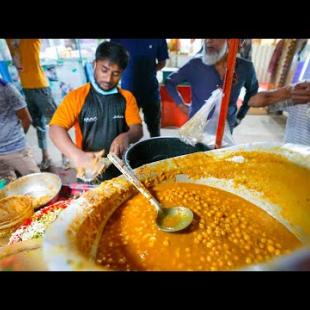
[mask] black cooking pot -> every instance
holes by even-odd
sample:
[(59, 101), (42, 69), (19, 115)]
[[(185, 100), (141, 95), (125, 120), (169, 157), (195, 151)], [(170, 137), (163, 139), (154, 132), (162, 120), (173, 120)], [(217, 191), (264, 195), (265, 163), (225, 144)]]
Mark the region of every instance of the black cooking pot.
[(207, 151), (211, 149), (202, 144), (198, 144), (194, 146), (189, 145), (185, 143), (177, 137), (156, 137), (145, 140), (140, 141), (130, 146), (127, 150), (124, 156), (125, 162), (132, 168), (136, 168), (142, 165), (154, 162), (161, 160), (183, 155), (196, 152)]

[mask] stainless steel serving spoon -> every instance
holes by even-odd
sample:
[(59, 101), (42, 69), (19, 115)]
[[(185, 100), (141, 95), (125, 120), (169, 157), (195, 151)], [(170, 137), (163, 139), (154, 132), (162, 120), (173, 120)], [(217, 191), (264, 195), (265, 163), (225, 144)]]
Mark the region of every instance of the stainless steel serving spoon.
[(168, 232), (175, 232), (180, 231), (188, 227), (192, 223), (193, 219), (193, 212), (188, 208), (181, 206), (174, 207), (170, 208), (163, 208), (160, 204), (151, 194), (144, 186), (135, 175), (133, 170), (126, 165), (117, 155), (111, 153), (107, 155), (107, 156), (110, 161), (118, 168), (127, 179), (129, 181), (133, 184), (157, 211), (156, 224), (161, 231)]

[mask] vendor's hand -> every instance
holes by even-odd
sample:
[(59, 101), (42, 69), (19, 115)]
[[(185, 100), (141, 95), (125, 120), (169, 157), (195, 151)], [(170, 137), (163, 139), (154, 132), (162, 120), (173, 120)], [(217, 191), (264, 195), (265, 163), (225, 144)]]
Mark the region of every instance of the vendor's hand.
[(81, 151), (76, 154), (72, 159), (73, 159), (73, 164), (75, 167), (77, 171), (76, 177), (80, 179), (85, 181), (89, 181), (94, 179), (100, 174), (107, 169), (110, 163), (108, 164), (102, 157), (104, 153), (104, 150), (97, 152), (85, 152)]
[(291, 97), (292, 101), (296, 104), (305, 104), (310, 102), (310, 82), (300, 82), (302, 83), (297, 83), (291, 90)]
[(177, 106), (181, 109), (181, 111), (187, 115), (189, 114), (189, 106), (183, 103)]
[(120, 157), (120, 156), (124, 155), (123, 154), (127, 149), (129, 145), (129, 138), (127, 133), (123, 133), (119, 135), (118, 135), (113, 141), (110, 148), (110, 152), (115, 154)]
[(81, 151), (77, 153), (72, 157), (71, 156), (70, 160), (75, 168), (89, 168), (93, 165), (92, 164), (96, 157), (95, 152), (87, 152)]

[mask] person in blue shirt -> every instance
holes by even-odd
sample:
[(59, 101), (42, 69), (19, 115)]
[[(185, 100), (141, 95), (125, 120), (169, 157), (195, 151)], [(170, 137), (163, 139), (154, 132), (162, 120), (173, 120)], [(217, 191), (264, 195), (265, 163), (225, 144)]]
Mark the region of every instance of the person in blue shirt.
[[(226, 70), (227, 56), (228, 49), (226, 39), (205, 39), (204, 42), (202, 52), (191, 59), (176, 72), (168, 76), (165, 83), (168, 92), (180, 109), (191, 117), (197, 112), (211, 95), (213, 91), (219, 87), (223, 87), (223, 82)], [(252, 61), (237, 57), (234, 79), (232, 87), (230, 100), (227, 118), (231, 132), (240, 122), (245, 116), (249, 109), (248, 102), (251, 97), (257, 93), (259, 87), (254, 67)], [(192, 101), (189, 107), (185, 103), (181, 95), (177, 90), (177, 86), (185, 81), (190, 84), (192, 92)], [(238, 111), (237, 102), (241, 90), (243, 86), (246, 92), (244, 98), (243, 103)]]
[(122, 76), (121, 83), (122, 88), (131, 91), (136, 98), (139, 108), (143, 110), (144, 119), (151, 137), (161, 136), (160, 135), (161, 107), (159, 85), (156, 75), (158, 71), (162, 69), (166, 64), (166, 61), (169, 57), (167, 43), (165, 39), (112, 39), (110, 40), (121, 44), (129, 51), (129, 62), (127, 67)]

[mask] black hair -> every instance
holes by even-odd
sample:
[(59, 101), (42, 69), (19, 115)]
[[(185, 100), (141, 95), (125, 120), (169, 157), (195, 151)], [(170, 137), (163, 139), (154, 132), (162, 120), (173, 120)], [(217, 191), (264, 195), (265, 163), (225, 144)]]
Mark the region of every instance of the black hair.
[(103, 42), (97, 47), (95, 55), (95, 60), (102, 60), (107, 59), (112, 63), (118, 65), (123, 71), (127, 67), (129, 58), (129, 54), (126, 48), (124, 47), (120, 44), (114, 42), (106, 41), (104, 42)]

